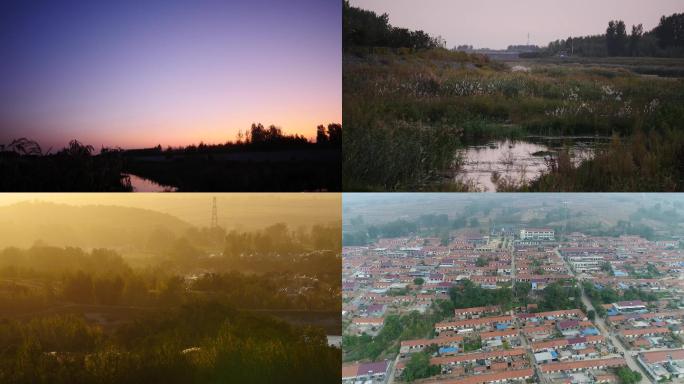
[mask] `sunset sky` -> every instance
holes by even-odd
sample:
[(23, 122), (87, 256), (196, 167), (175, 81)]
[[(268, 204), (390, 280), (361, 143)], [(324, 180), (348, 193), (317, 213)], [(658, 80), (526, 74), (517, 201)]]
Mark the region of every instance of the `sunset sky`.
[(605, 33), (608, 20), (619, 19), (625, 21), (630, 31), (632, 24), (642, 23), (646, 32), (657, 25), (661, 16), (684, 12), (684, 0), (520, 0), (516, 1), (504, 0), (361, 0), (350, 0), (351, 5), (381, 13), (388, 13), (391, 25), (413, 29), (420, 29), (434, 36), (440, 35), (446, 39), (448, 48), (463, 44), (473, 45), (477, 48), (502, 49), (509, 45), (526, 44), (529, 32), (531, 44), (546, 45), (551, 41), (568, 37)]
[(34, 2), (18, 0), (0, 3), (0, 97), (0, 144), (5, 144), (14, 138), (25, 137), (37, 140), (44, 148), (61, 148), (73, 139), (95, 146), (118, 146), (126, 148), (224, 142), (235, 139), (238, 130), (245, 130), (254, 122), (279, 125), (285, 132), (314, 137), (316, 124), (341, 122), (341, 4), (339, 0), (150, 1), (70, 1)]

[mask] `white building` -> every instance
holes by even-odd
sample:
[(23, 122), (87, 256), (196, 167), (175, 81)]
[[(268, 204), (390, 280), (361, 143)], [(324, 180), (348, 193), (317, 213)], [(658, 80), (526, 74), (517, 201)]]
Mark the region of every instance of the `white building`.
[(579, 272), (592, 271), (596, 271), (600, 269), (604, 259), (602, 255), (589, 254), (585, 255), (568, 257), (568, 260), (572, 266), (575, 271)]
[(535, 240), (554, 241), (555, 237), (555, 231), (550, 228), (524, 228), (520, 230), (520, 239), (523, 241), (531, 240)]
[(640, 300), (636, 300), (632, 301), (624, 301), (613, 303), (613, 307), (620, 313), (626, 313), (643, 311), (647, 310), (645, 304)]

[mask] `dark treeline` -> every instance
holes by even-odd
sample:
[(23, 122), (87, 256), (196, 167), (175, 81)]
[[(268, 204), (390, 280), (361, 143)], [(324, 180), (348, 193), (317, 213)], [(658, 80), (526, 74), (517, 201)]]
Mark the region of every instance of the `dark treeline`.
[(634, 25), (629, 30), (623, 20), (611, 20), (608, 24), (605, 34), (600, 35), (577, 37), (570, 37), (564, 40), (558, 40), (551, 42), (545, 52), (526, 54), (530, 56), (565, 54), (592, 57), (619, 56), (679, 57), (684, 56), (684, 13), (667, 16), (662, 16), (659, 25), (650, 31), (644, 31), (642, 24)]
[(341, 191), (340, 174), (341, 144), (342, 126), (334, 123), (318, 126), (315, 143), (300, 135), (286, 135), (280, 128), (273, 125), (266, 127), (256, 122), (245, 133), (240, 132), (236, 140), (214, 145), (202, 143), (176, 148), (169, 147), (164, 150), (161, 145), (152, 148), (128, 150), (117, 148), (102, 148), (99, 154), (94, 154), (94, 147), (72, 140), (68, 147), (53, 153), (51, 149), (44, 151), (37, 142), (24, 138), (18, 139), (6, 145), (0, 145), (0, 191), (49, 191), (53, 192), (70, 191), (133, 191), (130, 180), (124, 173), (131, 173), (151, 179), (161, 184), (175, 187), (180, 191), (315, 191), (320, 190)]
[(178, 236), (160, 228), (150, 233), (146, 250), (153, 255), (145, 259), (145, 266), (134, 268), (117, 252), (105, 249), (84, 250), (80, 248), (37, 245), (27, 249), (9, 248), (0, 251), (0, 309), (33, 310), (68, 303), (106, 305), (156, 306), (177, 305), (206, 295), (241, 308), (280, 309), (337, 309), (339, 303), (341, 263), (340, 255), (341, 241), (339, 226), (315, 226), (292, 231), (284, 224), (277, 224), (260, 231), (226, 233), (222, 228), (189, 229), (184, 235)]
[(165, 155), (169, 156), (183, 154), (189, 155), (194, 154), (205, 154), (233, 152), (241, 152), (259, 150), (277, 150), (296, 149), (316, 147), (340, 148), (341, 144), (342, 128), (340, 124), (332, 123), (318, 126), (315, 141), (311, 142), (306, 137), (297, 134), (291, 135), (284, 134), (281, 128), (274, 125), (266, 127), (260, 123), (253, 123), (248, 130), (238, 132), (236, 140), (218, 144), (207, 144), (203, 142), (182, 147), (168, 147), (164, 150), (161, 145), (151, 148), (129, 150), (123, 151), (128, 155)]
[(282, 272), (287, 271), (312, 274), (339, 273), (341, 238), (339, 225), (315, 225), (309, 228), (299, 228), (292, 231), (286, 224), (276, 223), (261, 230), (251, 231), (240, 231), (234, 230), (227, 232), (221, 227), (200, 229), (192, 228), (180, 237), (160, 228), (150, 236), (148, 249), (153, 250), (175, 270), (186, 270), (190, 268), (203, 268), (214, 271), (243, 271), (254, 273)]
[(391, 221), (382, 224), (368, 225), (365, 224), (362, 217), (355, 217), (350, 221), (353, 227), (350, 231), (345, 230), (343, 234), (343, 242), (344, 246), (365, 245), (371, 243), (380, 238), (393, 238), (407, 236), (419, 233), (423, 235), (434, 236), (440, 237), (443, 246), (448, 243), (450, 231), (469, 227), (474, 228), (478, 228), (481, 223), (476, 217), (472, 217), (473, 208), (470, 208), (462, 215), (449, 219), (448, 214), (425, 214), (421, 215), (416, 219), (411, 221), (402, 219)]
[(51, 149), (44, 151), (37, 142), (22, 138), (13, 141), (6, 145), (0, 145), (0, 191), (51, 191), (55, 192), (68, 191), (117, 192), (132, 191), (131, 185), (122, 174), (124, 167), (124, 159), (115, 152), (108, 152), (106, 156), (93, 156), (93, 147), (74, 140), (70, 141), (69, 146), (55, 153), (51, 153)]
[(490, 305), (499, 305), (504, 313), (514, 306), (534, 303), (538, 305), (538, 311), (546, 311), (577, 308), (581, 295), (579, 288), (568, 282), (557, 282), (550, 284), (540, 292), (532, 294), (530, 283), (522, 282), (517, 282), (511, 287), (503, 287), (494, 290), (483, 288), (469, 280), (465, 280), (449, 290), (450, 301), (442, 306), (442, 310), (451, 315), (454, 308), (465, 308)]
[(284, 135), (279, 127), (272, 125), (267, 128), (259, 123), (252, 125), (250, 129), (239, 133), (236, 141), (212, 145), (202, 143), (179, 148), (167, 148), (163, 150), (161, 144), (153, 148), (125, 151), (126, 167), (127, 172), (153, 180), (159, 184), (177, 187), (179, 191), (334, 191), (341, 191), (341, 146), (342, 126), (338, 124), (318, 125), (315, 142), (311, 142), (301, 135)]
[(205, 274), (192, 283), (191, 289), (219, 301), (228, 303), (233, 306), (248, 309), (279, 309), (327, 310), (334, 311), (339, 308), (340, 298), (340, 288), (332, 274), (324, 278), (307, 276), (302, 274), (283, 272), (274, 272), (264, 275), (247, 275), (236, 272), (221, 274)]
[(343, 49), (347, 49), (353, 47), (379, 47), (425, 49), (444, 47), (445, 43), (441, 37), (432, 37), (423, 31), (412, 31), (405, 28), (400, 28), (390, 25), (388, 20), (389, 18), (388, 14), (378, 15), (374, 12), (351, 6), (347, 0), (345, 0), (343, 6)]
[(312, 383), (340, 381), (340, 349), (328, 347), (325, 335), (320, 329), (295, 327), (274, 319), (247, 314), (213, 302), (198, 302), (175, 309), (148, 315), (138, 321), (118, 327), (114, 332), (108, 333), (74, 315), (53, 316), (24, 321), (0, 321), (0, 383), (134, 383), (204, 383), (215, 382), (230, 383), (261, 382), (280, 383), (293, 382)]

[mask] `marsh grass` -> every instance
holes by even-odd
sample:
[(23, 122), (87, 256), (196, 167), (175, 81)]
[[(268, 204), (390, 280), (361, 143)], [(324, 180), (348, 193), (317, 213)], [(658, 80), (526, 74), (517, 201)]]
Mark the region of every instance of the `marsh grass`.
[[(344, 190), (411, 190), (439, 179), (437, 175), (449, 168), (453, 171), (459, 164), (453, 161), (456, 150), (460, 147), (499, 138), (522, 138), (528, 135), (584, 135), (629, 137), (637, 128), (661, 133), (679, 128), (684, 114), (684, 80), (643, 76), (634, 70), (639, 61), (611, 61), (592, 63), (585, 60), (575, 65), (550, 60), (526, 63), (532, 71), (511, 72), (504, 64), (489, 61), (486, 57), (441, 49), (420, 51), (365, 48), (363, 53), (345, 54), (343, 66), (343, 117), (348, 128), (344, 134), (343, 185)], [(646, 61), (644, 66), (661, 66), (670, 72), (678, 70), (675, 61)], [(528, 188), (512, 182), (503, 183), (506, 188)], [(554, 181), (548, 188), (565, 188), (565, 184)], [(653, 151), (659, 143), (653, 142), (649, 148)]]
[(644, 191), (657, 191), (668, 192), (684, 190), (684, 133), (680, 130), (668, 130), (662, 133), (652, 130), (647, 133), (638, 130), (632, 136), (623, 139), (615, 134), (608, 146), (598, 151), (593, 158), (578, 165), (572, 163), (567, 152), (563, 152), (549, 164), (549, 172), (533, 182), (526, 185), (519, 185), (515, 189), (523, 191), (563, 191), (572, 192), (587, 191), (591, 192)]

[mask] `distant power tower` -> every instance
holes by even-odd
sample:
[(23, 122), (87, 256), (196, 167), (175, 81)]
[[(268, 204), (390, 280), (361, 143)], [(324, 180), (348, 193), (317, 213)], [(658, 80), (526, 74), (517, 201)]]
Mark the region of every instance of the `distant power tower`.
[(528, 32), (527, 37), (527, 45), (529, 48), (530, 44), (530, 35)]
[(568, 206), (569, 202), (567, 201), (563, 201), (562, 204), (563, 202), (565, 217), (564, 226), (563, 233), (564, 231), (564, 236), (568, 237), (567, 229), (569, 218), (569, 211)]
[(212, 206), (211, 226), (211, 228), (216, 228), (218, 225), (217, 206), (216, 197), (213, 197)]

